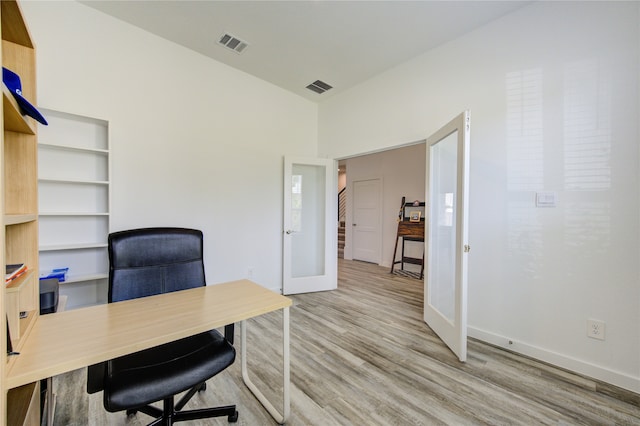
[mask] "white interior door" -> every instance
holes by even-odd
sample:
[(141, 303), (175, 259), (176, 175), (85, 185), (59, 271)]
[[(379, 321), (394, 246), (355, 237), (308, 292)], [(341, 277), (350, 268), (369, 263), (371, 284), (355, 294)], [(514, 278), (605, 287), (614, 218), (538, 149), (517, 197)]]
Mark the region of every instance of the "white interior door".
[(467, 234), (468, 179), (469, 159), (470, 119), (469, 112), (465, 111), (427, 139), (427, 180), (426, 184), (428, 205), (426, 246), (427, 254), (427, 274), (425, 274), (424, 320), (458, 357), (461, 361), (466, 361), (467, 345), (467, 258), (469, 249)]
[(337, 289), (337, 173), (335, 161), (324, 159), (306, 159), (285, 157), (284, 176), (284, 217), (283, 250), (283, 294), (292, 294)]
[(370, 180), (354, 181), (353, 184), (352, 237), (352, 259), (380, 264), (381, 243), (380, 239), (381, 225), (381, 190), (380, 179), (368, 179)]

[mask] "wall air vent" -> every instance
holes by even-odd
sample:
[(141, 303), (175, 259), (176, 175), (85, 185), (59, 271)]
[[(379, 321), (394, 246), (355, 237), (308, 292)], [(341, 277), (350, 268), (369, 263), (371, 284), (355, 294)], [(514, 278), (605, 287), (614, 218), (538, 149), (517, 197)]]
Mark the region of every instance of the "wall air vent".
[(239, 54), (243, 52), (249, 45), (248, 43), (241, 40), (234, 36), (227, 33), (221, 35), (218, 41), (218, 43), (230, 49)]
[(316, 81), (308, 85), (306, 88), (315, 92), (319, 94), (321, 94), (333, 88), (331, 86), (323, 81), (317, 80)]

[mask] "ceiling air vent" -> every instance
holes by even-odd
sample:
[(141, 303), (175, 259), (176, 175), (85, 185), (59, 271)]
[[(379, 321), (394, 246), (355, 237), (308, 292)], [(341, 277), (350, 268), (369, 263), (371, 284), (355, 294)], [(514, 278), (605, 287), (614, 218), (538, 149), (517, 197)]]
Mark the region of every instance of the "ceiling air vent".
[(226, 33), (219, 38), (218, 43), (230, 49), (239, 54), (243, 52), (248, 45), (248, 43), (241, 40), (236, 37)]
[(317, 80), (316, 81), (308, 85), (306, 88), (315, 92), (319, 94), (321, 94), (333, 88), (331, 86), (323, 81)]

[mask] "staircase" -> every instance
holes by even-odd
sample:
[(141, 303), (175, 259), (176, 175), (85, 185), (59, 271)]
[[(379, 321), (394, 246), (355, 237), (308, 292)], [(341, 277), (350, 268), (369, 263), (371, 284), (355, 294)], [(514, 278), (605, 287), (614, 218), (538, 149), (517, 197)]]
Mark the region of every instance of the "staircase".
[(343, 188), (338, 195), (338, 216), (339, 220), (338, 235), (338, 258), (344, 258), (345, 236), (345, 220), (344, 220), (346, 212), (346, 188)]
[(340, 221), (338, 229), (338, 258), (344, 258), (345, 236), (345, 223), (344, 221)]

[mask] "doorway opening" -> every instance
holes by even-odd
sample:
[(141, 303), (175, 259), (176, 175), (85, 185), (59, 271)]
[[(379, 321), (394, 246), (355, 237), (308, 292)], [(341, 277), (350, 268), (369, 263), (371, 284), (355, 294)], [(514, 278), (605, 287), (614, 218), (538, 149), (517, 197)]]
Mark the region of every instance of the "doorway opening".
[[(338, 257), (350, 260), (361, 260), (377, 264), (390, 270), (393, 262), (394, 249), (396, 245), (398, 221), (398, 208), (404, 196), (407, 200), (424, 200), (425, 194), (426, 144), (424, 140), (382, 151), (340, 159), (338, 166), (338, 206)], [(407, 255), (423, 256), (423, 245), (416, 243), (407, 245)], [(375, 233), (369, 232), (373, 222), (377, 228)], [(420, 266), (410, 264), (407, 268), (417, 267), (416, 272), (420, 273)]]

